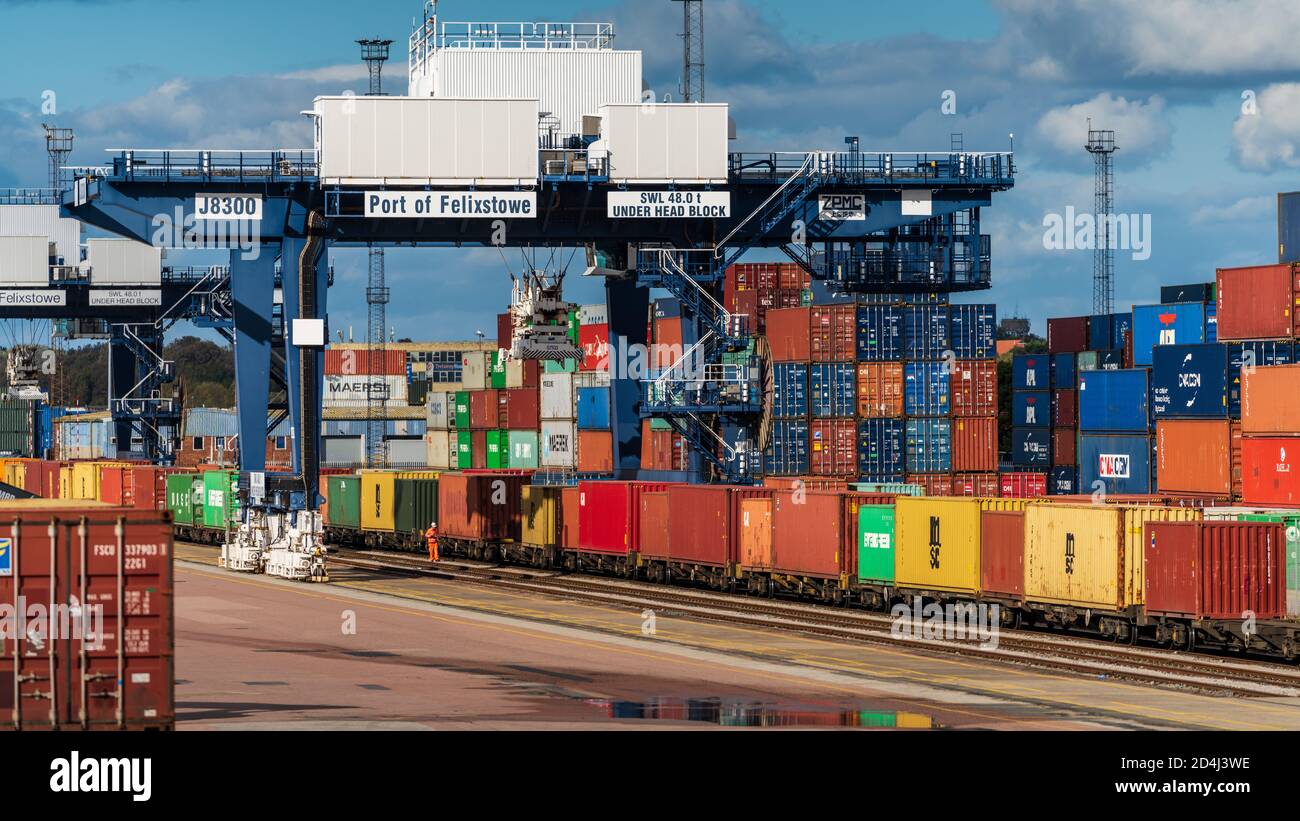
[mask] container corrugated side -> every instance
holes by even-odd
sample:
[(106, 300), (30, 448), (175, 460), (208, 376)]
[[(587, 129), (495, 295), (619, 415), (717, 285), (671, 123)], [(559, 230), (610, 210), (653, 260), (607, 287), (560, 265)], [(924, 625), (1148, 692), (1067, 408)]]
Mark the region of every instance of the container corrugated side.
[(327, 502), (327, 510), (326, 525), (354, 529), (360, 528), (360, 477), (353, 475), (327, 476), (325, 485)]
[(1285, 534), (1282, 524), (1251, 522), (1152, 522), (1145, 525), (1143, 537), (1145, 578), (1144, 599), (1146, 613), (1180, 618), (1238, 620), (1248, 612), (1258, 619), (1278, 619), (1286, 616), (1285, 557)]
[(1024, 506), (1021, 501), (1013, 499), (964, 499), (917, 497), (899, 497), (896, 502), (896, 582), (898, 587), (926, 591), (953, 592), (974, 594), (979, 592), (981, 581), (980, 552), (980, 524), (982, 510), (1016, 510)]

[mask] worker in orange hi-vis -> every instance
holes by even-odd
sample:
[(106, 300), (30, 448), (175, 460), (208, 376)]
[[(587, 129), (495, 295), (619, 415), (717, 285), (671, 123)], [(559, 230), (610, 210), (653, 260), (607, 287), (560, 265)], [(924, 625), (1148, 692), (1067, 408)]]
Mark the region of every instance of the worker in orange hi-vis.
[(429, 557), (430, 561), (436, 562), (440, 560), (438, 543), (437, 528), (436, 523), (431, 523), (425, 533), (426, 541), (427, 539)]

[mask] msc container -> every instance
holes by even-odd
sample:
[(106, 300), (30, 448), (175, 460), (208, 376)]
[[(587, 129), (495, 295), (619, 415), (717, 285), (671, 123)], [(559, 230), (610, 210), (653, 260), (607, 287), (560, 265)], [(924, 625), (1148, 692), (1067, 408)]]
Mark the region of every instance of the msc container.
[(895, 502), (897, 535), (896, 556), (896, 583), (899, 588), (925, 591), (979, 593), (981, 581), (980, 549), (981, 533), (981, 511), (986, 510), (1015, 510), (1023, 506), (1019, 501), (1000, 499), (945, 499), (921, 497), (899, 497)]
[(858, 472), (858, 456), (857, 425), (853, 419), (836, 419), (832, 420), (814, 420), (809, 427), (809, 448), (810, 472), (817, 476), (853, 476)]
[(322, 185), (432, 185), (519, 186), (536, 184), (539, 175), (537, 144), (539, 104), (536, 99), (487, 99), (381, 96), (324, 96), (315, 98), (316, 144)]
[(1149, 399), (1149, 371), (1144, 369), (1086, 371), (1080, 374), (1078, 396), (1080, 429), (1084, 431), (1105, 432), (1147, 432), (1150, 426)]
[(11, 503), (0, 508), (0, 527), (5, 534), (0, 562), (0, 600), (7, 602), (74, 603), (71, 613), (81, 612), (75, 604), (97, 608), (103, 619), (80, 620), (54, 640), (34, 629), (8, 636), (9, 649), (0, 660), (0, 674), (13, 685), (6, 688), (5, 727), (15, 730), (108, 730), (173, 729), (174, 723), (174, 669), (173, 560), (171, 522), (166, 513), (129, 509), (44, 506), (37, 509)]
[(1205, 342), (1205, 305), (1201, 303), (1185, 303), (1184, 304), (1134, 306), (1132, 343), (1133, 349), (1133, 365), (1138, 366), (1148, 366), (1152, 364), (1153, 351), (1156, 347), (1170, 345), (1199, 344)]
[[(612, 183), (657, 184), (705, 183), (724, 184), (728, 181), (729, 109), (726, 104), (696, 103), (681, 104), (621, 104), (600, 106), (600, 140), (591, 147), (593, 155), (606, 151), (608, 175)], [(536, 120), (534, 108), (533, 134), (535, 139)]]
[(954, 372), (949, 375), (949, 385), (951, 412), (954, 417), (967, 417), (996, 416), (998, 412), (998, 394), (997, 363), (991, 360), (966, 360), (957, 360)]
[(742, 568), (766, 570), (771, 569), (773, 558), (773, 524), (772, 519), (774, 499), (774, 493), (743, 495), (737, 500), (737, 553), (736, 560)]
[(1049, 353), (1077, 353), (1088, 349), (1089, 333), (1089, 318), (1087, 316), (1047, 319), (1047, 340)]
[(1052, 396), (1050, 391), (1014, 391), (1012, 399), (1012, 425), (1020, 427), (1049, 427), (1051, 423)]
[(1224, 418), (1229, 412), (1228, 382), (1229, 354), (1227, 346), (1218, 344), (1160, 346), (1153, 353), (1153, 366), (1151, 376), (1151, 409), (1153, 418), (1212, 417)]
[(905, 427), (906, 451), (906, 464), (908, 473), (949, 473), (952, 469), (952, 442), (951, 421), (947, 419), (927, 418), (912, 418), (906, 420)]
[(1219, 340), (1278, 339), (1290, 339), (1296, 336), (1297, 281), (1300, 271), (1294, 264), (1275, 265), (1217, 269), (1217, 332)]
[(1158, 492), (1204, 494), (1225, 498), (1230, 498), (1240, 493), (1241, 475), (1241, 449), (1239, 423), (1229, 420), (1164, 420), (1157, 422), (1157, 460), (1155, 472)]
[(903, 308), (904, 359), (915, 361), (935, 361), (942, 360), (946, 351), (950, 351), (949, 305), (914, 305)]
[(640, 497), (643, 493), (665, 491), (669, 486), (663, 483), (617, 481), (580, 481), (578, 485), (580, 522), (579, 529), (580, 549), (585, 552), (624, 555), (637, 552), (639, 548)]
[(1245, 435), (1300, 435), (1300, 365), (1260, 367), (1242, 371), (1241, 392), (1242, 429)]
[(438, 522), (438, 479), (398, 478), (394, 484), (393, 498), (394, 502), (394, 530), (400, 534), (423, 534), (429, 526)]
[(446, 473), (438, 477), (437, 515), (440, 536), (475, 541), (500, 542), (519, 542), (522, 534), (522, 521), (520, 503), (523, 487), (529, 483), (528, 476), (508, 473)]
[(1240, 620), (1246, 612), (1258, 619), (1278, 619), (1287, 616), (1286, 591), (1285, 533), (1281, 523), (1233, 522), (1149, 522), (1144, 527), (1144, 603), (1147, 614), (1192, 619)]
[(204, 490), (203, 505), (203, 525), (212, 528), (224, 528), (238, 526), (240, 519), (240, 509), (238, 497), (238, 488), (239, 472), (234, 470), (208, 470), (203, 475)]
[(360, 529), (361, 497), (360, 493), (361, 481), (359, 476), (352, 475), (326, 476), (325, 488), (326, 492), (327, 508), (325, 523), (330, 526), (352, 529)]
[(980, 515), (980, 588), (984, 595), (1020, 600), (1024, 592), (1025, 514), (1023, 510), (1015, 511), (983, 510)]
[(1051, 464), (1052, 446), (1052, 436), (1050, 428), (1013, 428), (1011, 458), (1014, 465), (1028, 467), (1041, 467), (1045, 468)]
[(578, 388), (577, 418), (579, 430), (609, 430), (611, 417), (610, 404), (610, 390), (606, 388)]
[(521, 488), (521, 540), (524, 544), (542, 547), (560, 546), (563, 534), (562, 529), (563, 499), (564, 488), (526, 485)]
[(1079, 459), (1080, 483), (1083, 490), (1091, 491), (1099, 480), (1103, 485), (1107, 494), (1150, 494), (1152, 486), (1152, 437), (1144, 435), (1114, 435), (1085, 433), (1080, 436)]
[(882, 418), (861, 420), (858, 427), (858, 475), (884, 480), (904, 476), (906, 468), (905, 424), (903, 420)]
[(557, 420), (568, 421), (576, 418), (576, 396), (573, 373), (548, 373), (541, 377), (540, 402), (540, 419), (545, 420)]
[(901, 362), (860, 362), (857, 367), (857, 407), (858, 415), (864, 418), (900, 418), (904, 411), (904, 368)]
[(203, 479), (201, 475), (181, 474), (174, 474), (167, 477), (167, 508), (176, 524), (195, 526), (201, 526), (203, 522)]
[(163, 248), (138, 241), (118, 238), (88, 238), (86, 242), (86, 261), (90, 268), (90, 284), (116, 286), (150, 286), (156, 288), (160, 286)]
[(813, 362), (851, 362), (857, 359), (856, 322), (856, 306), (851, 305), (812, 305), (810, 312), (810, 344), (811, 358)]
[(765, 320), (766, 334), (773, 362), (799, 362), (808, 363), (811, 359), (811, 342), (810, 338), (811, 314), (810, 306), (767, 310)]
[(815, 363), (809, 366), (809, 400), (811, 415), (815, 418), (851, 418), (855, 416), (857, 402), (856, 391), (857, 371), (856, 364), (850, 363)]
[(776, 421), (772, 425), (768, 446), (765, 452), (765, 473), (775, 475), (804, 475), (810, 473), (809, 426), (806, 421)]
[(958, 418), (951, 421), (952, 439), (952, 469), (956, 472), (982, 473), (996, 471), (998, 463), (998, 428), (997, 419), (993, 417), (981, 418)]
[(857, 307), (857, 360), (865, 362), (891, 362), (900, 360), (904, 357), (903, 309), (893, 305), (862, 305)]
[(988, 304), (961, 304), (950, 306), (950, 338), (953, 352), (958, 359), (992, 359), (996, 354), (996, 305)]
[(857, 509), (856, 531), (857, 535), (857, 577), (861, 582), (868, 583), (892, 585), (895, 579), (895, 509), (893, 505), (858, 504)]
[(950, 412), (951, 406), (949, 390), (950, 379), (947, 362), (922, 362), (920, 363), (908, 363), (904, 368), (904, 411), (909, 416), (947, 416)]
[(1284, 507), (1300, 507), (1300, 438), (1261, 438), (1244, 438), (1241, 443), (1242, 453), (1242, 497), (1245, 504)]
[(1008, 498), (1039, 498), (1047, 495), (1047, 485), (1048, 477), (1046, 473), (1038, 472), (1005, 472), (1000, 474), (1000, 496)]
[(1012, 356), (1012, 387), (1016, 390), (1048, 390), (1051, 386), (1051, 376), (1052, 360), (1050, 356), (1043, 354), (1023, 354)]
[(774, 418), (804, 419), (809, 415), (809, 399), (808, 368), (807, 364), (796, 362), (774, 363), (773, 369), (772, 414)]

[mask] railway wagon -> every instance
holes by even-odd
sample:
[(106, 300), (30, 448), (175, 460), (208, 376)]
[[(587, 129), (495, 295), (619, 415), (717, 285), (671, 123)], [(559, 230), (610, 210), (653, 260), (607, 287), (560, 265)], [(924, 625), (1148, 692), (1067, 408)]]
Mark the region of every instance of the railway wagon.
[(774, 491), (769, 489), (718, 485), (682, 485), (672, 485), (663, 491), (642, 493), (638, 560), (639, 576), (655, 581), (681, 581), (719, 589), (732, 589), (737, 578), (742, 575), (736, 570), (741, 560), (741, 545), (746, 528), (745, 513), (767, 510), (767, 515), (759, 514), (750, 527), (758, 527), (763, 520), (770, 528), (770, 509)]
[(825, 601), (840, 601), (852, 595), (856, 587), (859, 523), (859, 511), (862, 505), (893, 504), (894, 495), (822, 490), (818, 491), (778, 491), (773, 495), (771, 552), (768, 556), (757, 555), (757, 561), (741, 565), (747, 589), (756, 593), (781, 593), (810, 597)]
[(452, 555), (463, 555), (477, 560), (494, 561), (500, 557), (503, 545), (520, 543), (522, 536), (521, 498), (523, 488), (531, 482), (530, 473), (503, 471), (467, 471), (459, 473), (445, 473), (440, 476), (438, 485), (439, 541)]
[(917, 596), (942, 602), (978, 599), (983, 587), (981, 556), (982, 513), (986, 511), (1019, 511), (1027, 507), (1027, 500), (1011, 498), (969, 498), (899, 497), (896, 506), (896, 592), (905, 597)]
[[(521, 511), (521, 535), (518, 543), (504, 542), (499, 547), (504, 561), (542, 568), (556, 568), (561, 567), (565, 548), (576, 549), (577, 515), (577, 488), (564, 486), (523, 485), (521, 489), (520, 505)], [(573, 533), (572, 545), (566, 537), (571, 526)]]
[(326, 501), (324, 507), (324, 526), (326, 542), (332, 544), (423, 553), (427, 548), (426, 530), (438, 520), (438, 475), (430, 472), (395, 472), (365, 471), (358, 474), (324, 476), (322, 484)]
[(579, 510), (578, 549), (565, 554), (566, 569), (604, 571), (627, 577), (636, 576), (640, 539), (641, 494), (663, 492), (669, 487), (669, 483), (629, 481), (582, 481), (577, 484)]

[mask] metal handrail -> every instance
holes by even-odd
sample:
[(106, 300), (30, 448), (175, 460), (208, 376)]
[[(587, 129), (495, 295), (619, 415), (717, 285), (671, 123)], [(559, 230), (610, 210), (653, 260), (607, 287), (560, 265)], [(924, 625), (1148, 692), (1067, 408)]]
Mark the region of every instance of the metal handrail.
[(108, 149), (109, 154), (115, 154), (111, 173), (129, 179), (164, 179), (192, 177), (264, 181), (271, 179), (315, 179), (319, 174), (319, 162), (316, 149), (223, 150), (219, 149)]

